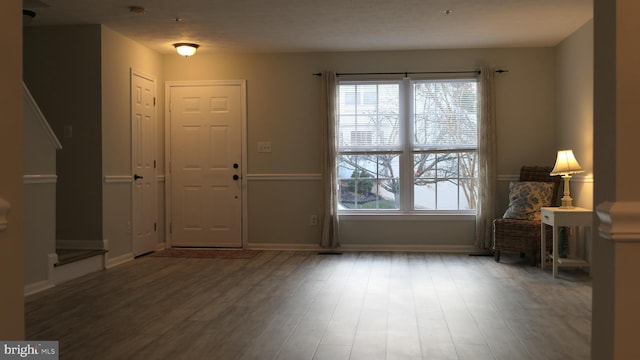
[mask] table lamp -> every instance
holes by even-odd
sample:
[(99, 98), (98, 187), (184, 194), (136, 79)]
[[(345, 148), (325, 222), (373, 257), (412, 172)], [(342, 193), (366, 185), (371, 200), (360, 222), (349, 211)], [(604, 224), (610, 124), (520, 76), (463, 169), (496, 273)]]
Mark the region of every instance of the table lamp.
[(564, 192), (561, 201), (562, 205), (559, 208), (573, 208), (569, 185), (572, 174), (580, 173), (584, 172), (575, 157), (572, 150), (561, 150), (558, 151), (555, 165), (550, 174), (552, 176), (561, 175), (564, 182)]

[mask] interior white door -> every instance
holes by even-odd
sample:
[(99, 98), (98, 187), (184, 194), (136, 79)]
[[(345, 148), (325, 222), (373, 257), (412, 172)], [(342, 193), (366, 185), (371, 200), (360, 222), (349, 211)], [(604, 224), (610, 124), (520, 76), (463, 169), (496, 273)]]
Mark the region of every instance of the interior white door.
[(171, 246), (224, 247), (242, 247), (242, 192), (241, 169), (242, 151), (243, 87), (238, 83), (222, 83), (216, 84), (177, 86), (170, 86), (171, 156)]
[(131, 76), (131, 87), (132, 155), (133, 191), (133, 217), (132, 221), (133, 243), (133, 252), (135, 256), (141, 255), (156, 250), (157, 242), (157, 196), (155, 134), (156, 119), (155, 114), (155, 80), (133, 72)]

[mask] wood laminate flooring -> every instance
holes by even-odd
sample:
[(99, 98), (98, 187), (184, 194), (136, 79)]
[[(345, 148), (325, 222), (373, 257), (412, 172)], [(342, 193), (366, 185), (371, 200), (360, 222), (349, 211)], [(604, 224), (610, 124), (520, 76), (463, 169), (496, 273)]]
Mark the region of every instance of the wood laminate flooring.
[(79, 278), (26, 298), (26, 328), (28, 340), (59, 340), (61, 359), (332, 359), (474, 359), (590, 359), (591, 281), (583, 271), (563, 270), (558, 278), (515, 257), (503, 256), (502, 263), (496, 263), (493, 258), (451, 254), (401, 253), (345, 253), (341, 255), (321, 255), (311, 252), (266, 251), (252, 259), (206, 259), (143, 257), (119, 266)]

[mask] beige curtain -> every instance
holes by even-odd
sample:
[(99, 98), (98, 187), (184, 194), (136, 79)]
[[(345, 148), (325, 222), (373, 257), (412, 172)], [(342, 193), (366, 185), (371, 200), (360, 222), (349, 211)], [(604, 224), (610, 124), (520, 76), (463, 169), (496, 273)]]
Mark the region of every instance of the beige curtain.
[(496, 144), (497, 140), (496, 132), (494, 88), (494, 69), (486, 68), (482, 68), (480, 78), (480, 104), (479, 145), (479, 177), (478, 205), (476, 219), (476, 246), (480, 249), (490, 249), (492, 246), (492, 222), (495, 211), (495, 201), (497, 177), (496, 161), (497, 153), (497, 148)]
[(322, 74), (322, 107), (323, 111), (322, 118), (322, 140), (323, 192), (321, 241), (320, 245), (324, 248), (339, 248), (339, 229), (337, 189), (336, 148), (336, 93), (337, 81), (335, 72), (325, 71)]

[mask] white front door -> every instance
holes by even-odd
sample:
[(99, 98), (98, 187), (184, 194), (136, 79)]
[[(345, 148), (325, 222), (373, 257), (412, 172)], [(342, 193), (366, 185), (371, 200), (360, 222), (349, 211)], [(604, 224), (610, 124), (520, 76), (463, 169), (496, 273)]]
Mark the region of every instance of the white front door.
[(196, 85), (170, 86), (170, 127), (171, 222), (171, 246), (224, 247), (242, 247), (242, 241), (242, 129), (244, 98), (244, 84), (239, 82), (225, 83), (221, 82)]
[(156, 125), (155, 108), (155, 80), (132, 71), (131, 76), (131, 99), (132, 145), (133, 200), (133, 219), (132, 223), (133, 239), (133, 252), (135, 256), (141, 255), (156, 250), (157, 242), (157, 191), (155, 149), (155, 129)]

